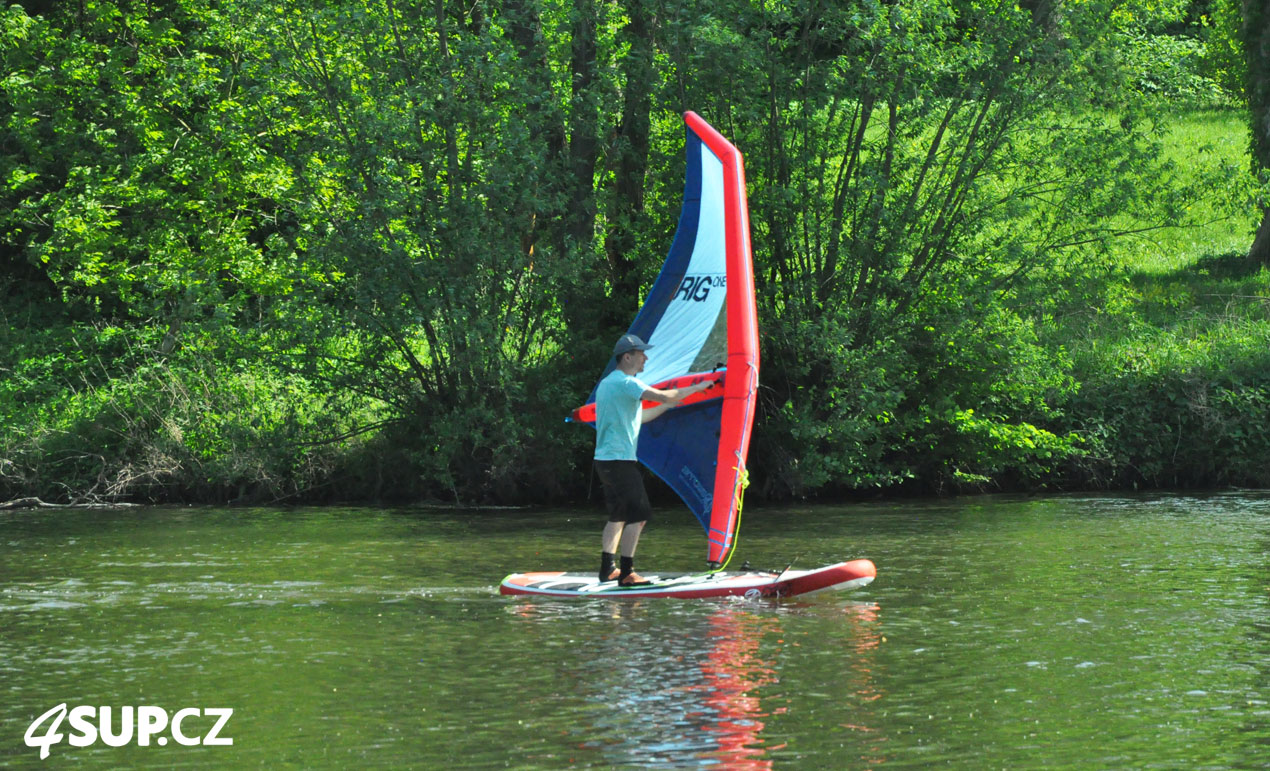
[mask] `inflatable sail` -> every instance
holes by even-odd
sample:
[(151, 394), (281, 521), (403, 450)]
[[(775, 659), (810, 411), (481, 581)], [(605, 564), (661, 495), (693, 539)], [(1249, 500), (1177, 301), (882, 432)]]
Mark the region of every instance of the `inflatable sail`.
[[(658, 388), (679, 388), (709, 378), (721, 381), (724, 387), (705, 390), (641, 428), (636, 457), (678, 493), (706, 529), (709, 563), (722, 563), (734, 545), (758, 384), (759, 358), (753, 275), (744, 171), (740, 152), (694, 112), (686, 112), (686, 181), (679, 223), (669, 254), (643, 305), (628, 331), (654, 346), (640, 380)], [(595, 389), (585, 405), (574, 411), (572, 419), (595, 425)], [(603, 375), (616, 368), (612, 360)]]

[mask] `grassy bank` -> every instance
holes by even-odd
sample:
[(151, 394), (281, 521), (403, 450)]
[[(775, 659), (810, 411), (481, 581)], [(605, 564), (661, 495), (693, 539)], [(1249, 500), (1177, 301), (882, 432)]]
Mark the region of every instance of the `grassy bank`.
[(1116, 288), (1113, 307), (1087, 316), (1088, 326), (1081, 330), (1080, 318), (1066, 319), (1073, 359), (1073, 374), (1082, 386), (1065, 409), (1072, 427), (1088, 439), (1088, 454), (1080, 460), (1074, 475), (1075, 484), (1105, 487), (1169, 487), (1262, 486), (1270, 485), (1270, 438), (1263, 428), (1270, 419), (1270, 270), (1250, 267), (1240, 254), (1208, 258), (1170, 273), (1134, 273)]
[[(1050, 325), (1050, 345), (1062, 345), (1071, 357), (1073, 376), (1081, 386), (1064, 408), (1067, 427), (1083, 436), (1087, 452), (1070, 467), (1069, 485), (1113, 488), (1248, 486), (1270, 486), (1270, 438), (1264, 429), (1270, 417), (1270, 271), (1244, 258), (1258, 220), (1250, 207), (1241, 209), (1242, 190), (1216, 189), (1201, 203), (1196, 227), (1163, 229), (1122, 241), (1117, 247), (1117, 268), (1102, 287), (1097, 302), (1074, 308)], [(1181, 116), (1167, 131), (1169, 152), (1183, 171), (1203, 166), (1237, 169), (1246, 163), (1246, 126), (1242, 114), (1234, 110), (1197, 112)]]

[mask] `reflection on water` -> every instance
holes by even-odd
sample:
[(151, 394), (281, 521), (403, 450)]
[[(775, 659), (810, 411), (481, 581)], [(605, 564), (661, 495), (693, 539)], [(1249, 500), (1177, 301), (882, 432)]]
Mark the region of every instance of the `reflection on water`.
[[(674, 614), (675, 624), (667, 624), (660, 611), (667, 601), (560, 601), (519, 598), (508, 613), (530, 625), (583, 622), (596, 636), (579, 647), (577, 686), (596, 707), (594, 719), (573, 729), (581, 747), (597, 751), (606, 763), (618, 766), (692, 767), (709, 764), (742, 771), (773, 768), (774, 756), (789, 748), (786, 741), (771, 741), (765, 733), (768, 719), (788, 713), (787, 699), (779, 693), (781, 660), (788, 643), (783, 637), (784, 619), (804, 611), (806, 604), (738, 601), (683, 606)], [(847, 662), (845, 681), (833, 684), (835, 691), (847, 690), (864, 705), (882, 696), (874, 677), (874, 656), (881, 641), (877, 603), (840, 601), (831, 606), (842, 610), (852, 644), (840, 653)], [(841, 727), (869, 735), (863, 762), (877, 764), (884, 737), (863, 713), (855, 722)]]
[[(1265, 768), (1270, 733), (1270, 492), (1206, 496), (1078, 496), (1037, 499), (997, 498), (758, 511), (747, 515), (747, 560), (778, 568), (800, 553), (806, 566), (865, 556), (879, 565), (879, 579), (863, 591), (799, 598), (799, 602), (559, 601), (501, 597), (496, 582), (511, 570), (577, 568), (600, 520), (574, 511), (489, 513), (354, 509), (0, 512), (0, 768), (39, 762), (21, 738), (31, 720), (58, 704), (233, 707), (232, 748), (58, 746), (51, 761), (87, 768), (153, 767), (738, 768)], [(699, 525), (669, 512), (640, 543), (643, 563), (665, 570), (693, 569), (701, 558)]]
[(771, 760), (764, 760), (765, 748), (760, 736), (767, 713), (762, 710), (757, 689), (779, 681), (773, 660), (760, 658), (759, 645), (764, 634), (778, 635), (781, 631), (778, 617), (759, 618), (740, 615), (734, 608), (718, 612), (709, 618), (706, 640), (707, 653), (700, 667), (702, 684), (694, 688), (703, 696), (704, 710), (690, 714), (697, 730), (714, 737), (718, 751), (701, 753), (701, 757), (710, 757), (738, 769), (771, 769)]
[(881, 723), (875, 712), (877, 703), (885, 695), (875, 673), (877, 652), (884, 639), (879, 618), (880, 609), (877, 603), (853, 602), (842, 608), (848, 622), (853, 664), (848, 670), (849, 676), (842, 688), (852, 695), (859, 708), (859, 718), (840, 723), (839, 727), (857, 734), (855, 745), (858, 749), (858, 760), (869, 768), (881, 765), (887, 760), (883, 752), (887, 738)]

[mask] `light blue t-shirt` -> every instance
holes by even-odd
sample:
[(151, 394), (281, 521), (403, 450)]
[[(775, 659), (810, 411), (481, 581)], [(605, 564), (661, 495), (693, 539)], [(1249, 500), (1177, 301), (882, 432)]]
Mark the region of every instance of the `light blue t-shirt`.
[(618, 460), (636, 460), (636, 449), (642, 418), (641, 394), (649, 387), (635, 377), (616, 369), (600, 381), (596, 391), (596, 426), (597, 432), (595, 460), (607, 461)]

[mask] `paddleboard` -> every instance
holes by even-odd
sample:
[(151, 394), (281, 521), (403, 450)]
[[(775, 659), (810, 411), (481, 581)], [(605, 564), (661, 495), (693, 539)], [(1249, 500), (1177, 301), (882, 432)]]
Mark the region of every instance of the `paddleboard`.
[(554, 597), (590, 597), (620, 599), (649, 598), (682, 598), (689, 599), (737, 596), (752, 598), (789, 597), (827, 590), (850, 590), (865, 586), (872, 582), (876, 574), (875, 564), (865, 558), (807, 570), (718, 572), (714, 573), (673, 573), (645, 574), (648, 584), (630, 587), (619, 586), (616, 581), (599, 581), (595, 573), (545, 572), (514, 573), (501, 582), (500, 593), (506, 595), (528, 595)]

